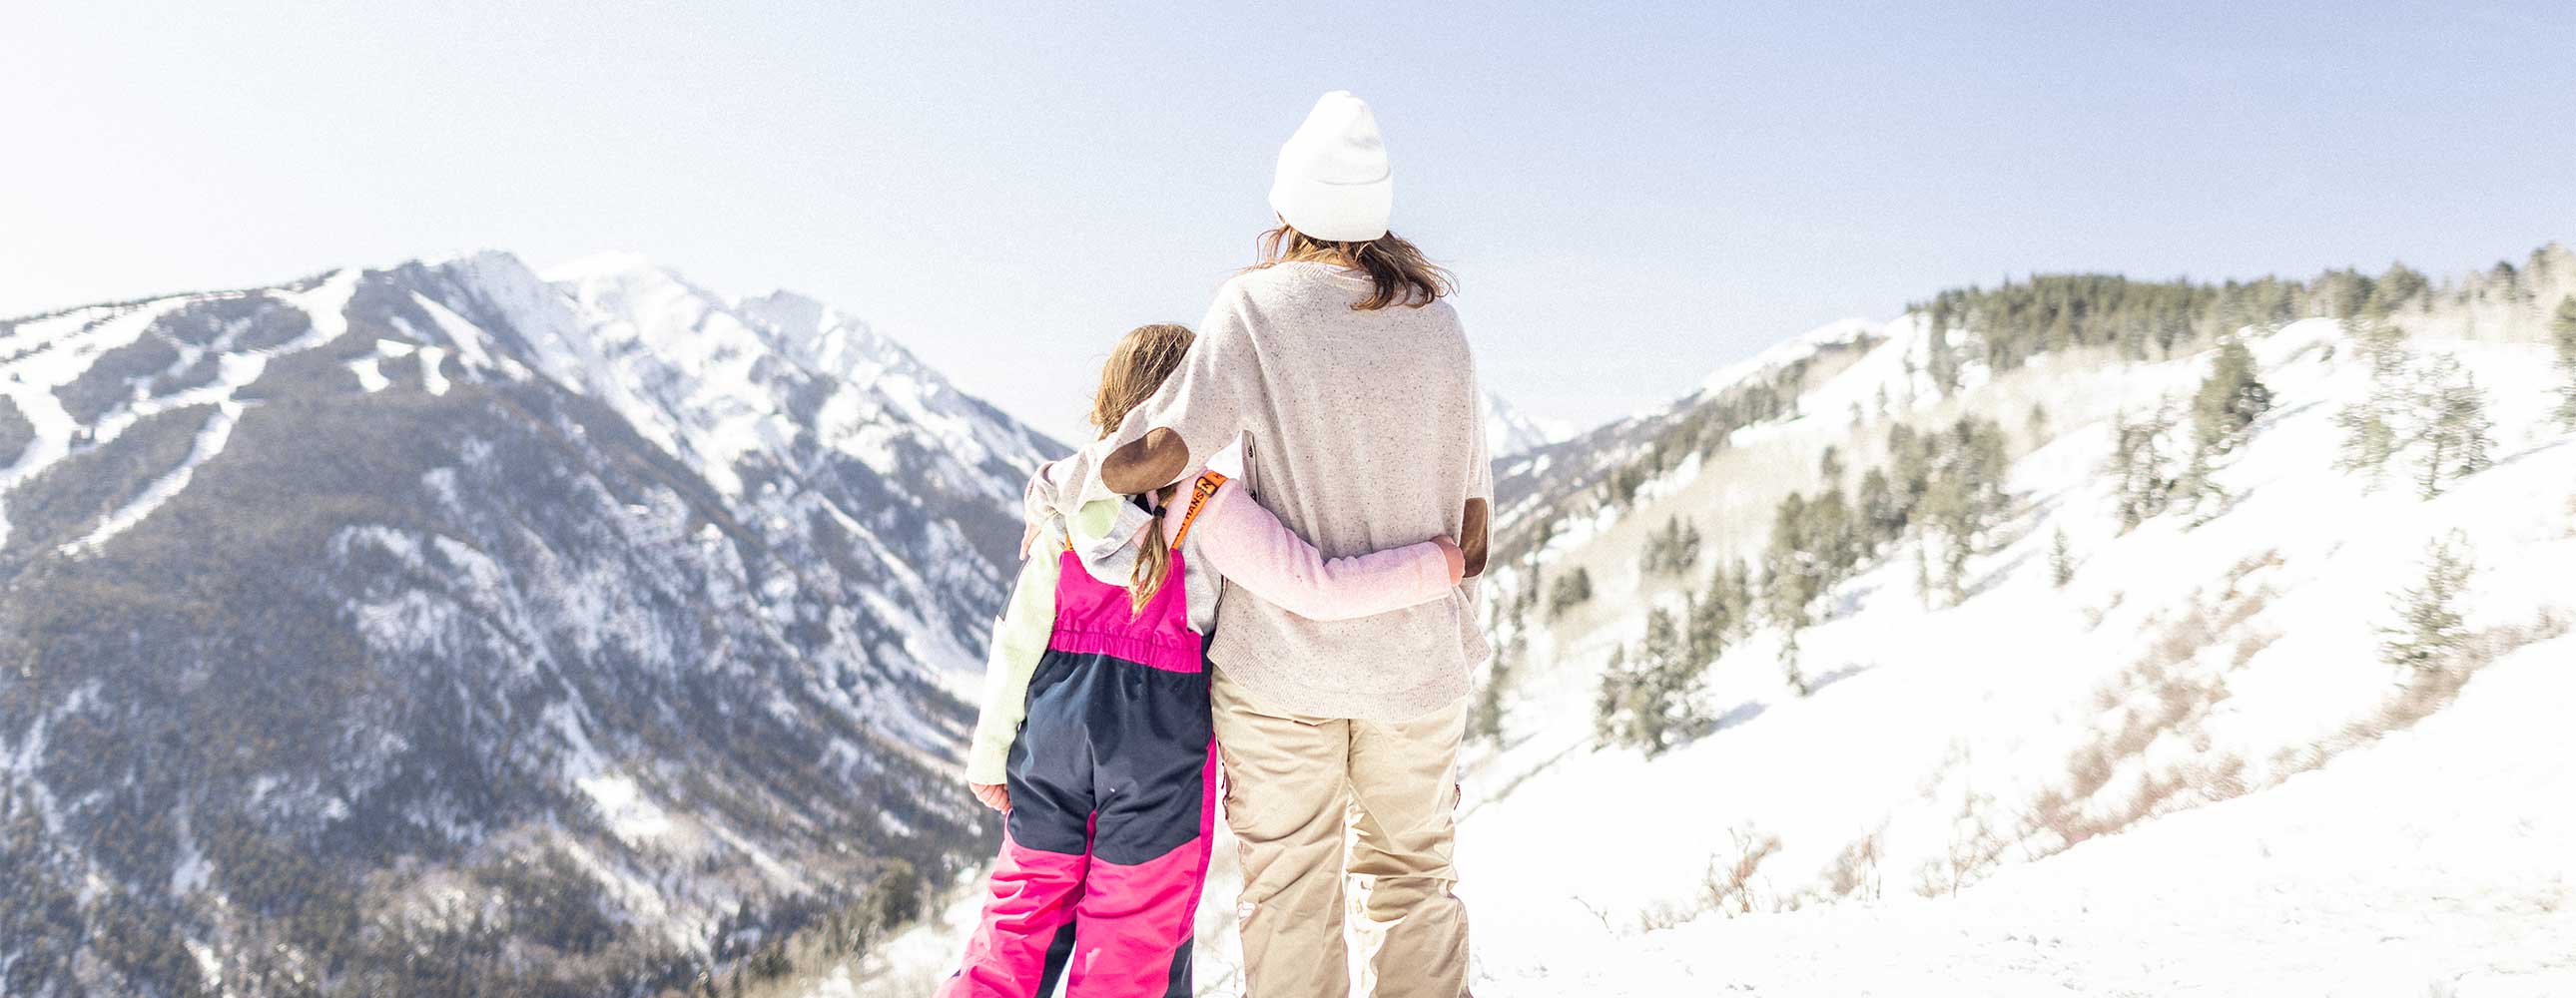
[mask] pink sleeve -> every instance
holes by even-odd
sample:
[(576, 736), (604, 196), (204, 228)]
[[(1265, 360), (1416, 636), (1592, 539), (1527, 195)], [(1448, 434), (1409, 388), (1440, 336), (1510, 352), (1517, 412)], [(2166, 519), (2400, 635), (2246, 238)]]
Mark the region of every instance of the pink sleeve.
[(1222, 488), (1209, 499), (1188, 536), (1191, 555), (1202, 558), (1218, 573), (1257, 596), (1302, 617), (1317, 620), (1353, 619), (1418, 605), (1444, 597), (1452, 588), (1447, 560), (1438, 545), (1428, 541), (1346, 558), (1325, 560), (1316, 549), (1238, 487)]

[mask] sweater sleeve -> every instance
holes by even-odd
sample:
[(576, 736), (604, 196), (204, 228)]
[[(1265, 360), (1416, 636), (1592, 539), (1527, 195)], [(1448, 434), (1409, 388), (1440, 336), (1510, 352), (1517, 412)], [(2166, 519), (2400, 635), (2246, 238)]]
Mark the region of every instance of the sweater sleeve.
[(1027, 689), (1052, 632), (1060, 559), (1043, 549), (1025, 561), (1003, 616), (996, 622), (989, 645), (985, 693), (968, 754), (966, 774), (970, 783), (1004, 784), (1007, 756), (1025, 714)]
[(1150, 491), (1177, 482), (1246, 432), (1265, 433), (1259, 414), (1269, 411), (1260, 402), (1260, 362), (1241, 292), (1230, 285), (1218, 293), (1180, 367), (1152, 397), (1132, 410), (1115, 431), (1038, 472), (1052, 483), (1032, 482), (1032, 515), (1072, 515), (1089, 502)]
[(1187, 539), (1192, 552), (1229, 581), (1291, 613), (1314, 620), (1345, 620), (1406, 608), (1440, 599), (1451, 591), (1447, 558), (1436, 544), (1428, 541), (1330, 561), (1238, 487), (1220, 489), (1203, 508)]

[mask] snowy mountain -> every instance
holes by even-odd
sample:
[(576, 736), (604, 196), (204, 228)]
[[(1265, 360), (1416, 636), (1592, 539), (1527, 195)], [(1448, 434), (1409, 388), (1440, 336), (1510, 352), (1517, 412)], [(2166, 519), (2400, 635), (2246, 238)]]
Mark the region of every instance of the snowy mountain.
[(852, 909), (890, 869), (936, 879), (992, 842), (981, 811), (950, 778), (983, 636), (1014, 561), (1020, 479), (1057, 445), (962, 392), (859, 320), (791, 293), (733, 300), (631, 257), (591, 260), (544, 278), (506, 253), (348, 269), (273, 287), (93, 306), (0, 322), (0, 656), (0, 922), (0, 990), (12, 995), (626, 993), (678, 982), (796, 927)]
[[(2079, 274), (1942, 294), (1889, 322), (1833, 324), (1719, 372), (1675, 404), (1497, 464), (1507, 514), (1488, 591), (1498, 659), (1479, 685), (1459, 841), (1478, 995), (2221, 994), (2576, 995), (2576, 882), (2561, 854), (2576, 834), (2576, 763), (2555, 749), (2576, 683), (2576, 429), (2551, 414), (2576, 371), (2555, 365), (2552, 317), (2576, 305), (2576, 256), (2553, 244), (2524, 262), (2437, 283), (2407, 270), (2190, 286)], [(952, 961), (973, 901), (962, 894), (931, 925), (785, 992), (819, 996), (923, 994)], [(1240, 987), (1223, 846), (1200, 921), (1201, 994)], [(2388, 420), (2379, 474), (2344, 460), (2373, 414)], [(2485, 422), (2481, 460), (2432, 445)]]
[(1570, 431), (1557, 422), (1536, 420), (1523, 413), (1499, 395), (1489, 391), (1485, 393), (1487, 444), (1490, 454), (1497, 459), (1519, 455), (1559, 441), (1571, 435)]

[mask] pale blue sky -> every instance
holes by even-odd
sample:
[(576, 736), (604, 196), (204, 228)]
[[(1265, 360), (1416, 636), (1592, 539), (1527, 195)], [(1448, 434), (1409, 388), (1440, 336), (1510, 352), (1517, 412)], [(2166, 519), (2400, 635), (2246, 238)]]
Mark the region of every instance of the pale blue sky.
[(1130, 324), (1198, 318), (1210, 289), (1249, 256), (1276, 147), (1322, 90), (1352, 88), (1376, 106), (1400, 175), (1395, 227), (1456, 268), (1487, 383), (1538, 415), (1591, 423), (1664, 400), (1760, 345), (1843, 315), (1885, 316), (1941, 287), (2048, 269), (2239, 277), (2401, 259), (2442, 274), (2576, 237), (2576, 5), (2561, 3), (1648, 5), (1485, 7), (1468, 19), (1441, 5), (1300, 3), (1217, 17), (1127, 5), (1030, 14), (994, 4), (473, 4), (9, 4), (0, 28), (0, 315), (179, 289), (264, 284), (332, 266), (499, 246), (542, 264), (601, 250), (637, 250), (721, 290), (795, 287), (869, 316), (967, 387), (1061, 435), (1073, 432), (1098, 356)]

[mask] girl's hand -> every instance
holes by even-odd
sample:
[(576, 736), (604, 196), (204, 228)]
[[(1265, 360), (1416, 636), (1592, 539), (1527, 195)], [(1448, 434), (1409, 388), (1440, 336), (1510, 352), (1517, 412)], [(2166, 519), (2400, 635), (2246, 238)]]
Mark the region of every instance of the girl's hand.
[(1455, 586), (1463, 582), (1465, 563), (1463, 552), (1454, 539), (1445, 536), (1434, 539), (1434, 543), (1440, 548), (1446, 560), (1450, 585)]
[(970, 790), (977, 799), (997, 812), (1008, 812), (1010, 805), (1008, 791), (1006, 785), (973, 783), (969, 782)]

